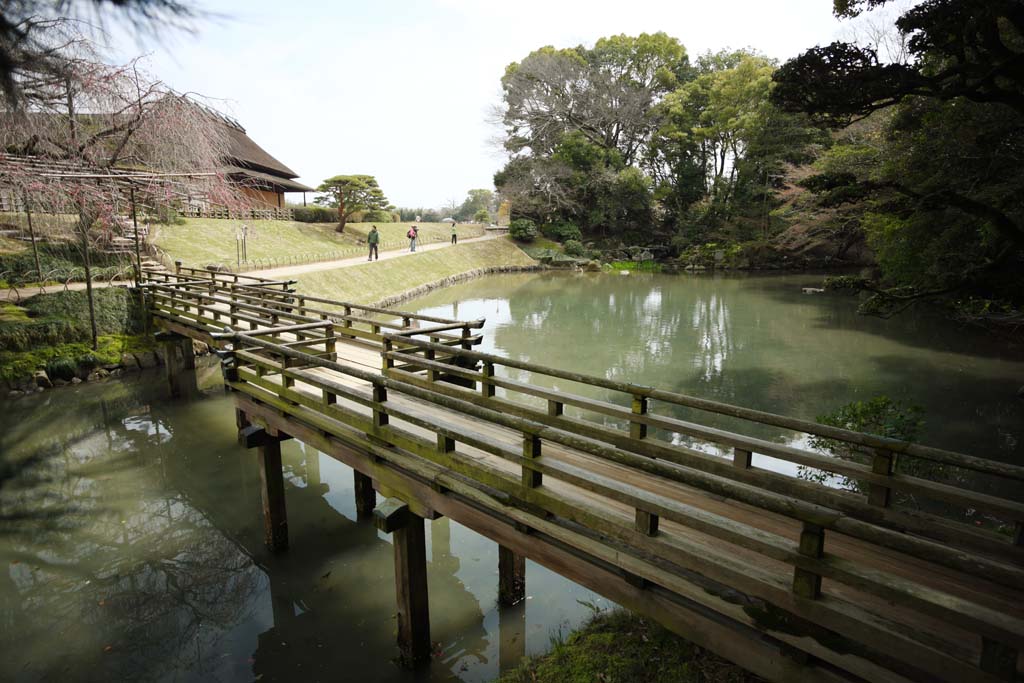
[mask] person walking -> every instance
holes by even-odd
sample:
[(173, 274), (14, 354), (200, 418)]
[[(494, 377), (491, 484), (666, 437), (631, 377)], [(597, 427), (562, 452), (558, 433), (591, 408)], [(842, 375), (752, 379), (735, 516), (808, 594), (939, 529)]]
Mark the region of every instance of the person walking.
[(413, 225), (408, 232), (407, 235), (410, 241), (410, 252), (415, 252), (416, 248), (418, 235), (418, 231), (417, 226)]
[(379, 247), (380, 235), (377, 226), (373, 225), (371, 230), (368, 234), (367, 239), (369, 250), (368, 261), (375, 260), (379, 260)]
[(457, 244), (457, 239), (456, 224), (454, 221), (451, 226), (451, 244), (453, 245)]

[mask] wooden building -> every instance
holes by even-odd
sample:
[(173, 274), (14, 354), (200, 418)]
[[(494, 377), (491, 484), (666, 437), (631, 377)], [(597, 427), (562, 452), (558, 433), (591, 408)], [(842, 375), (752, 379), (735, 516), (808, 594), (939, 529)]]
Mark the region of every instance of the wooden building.
[(250, 138), (243, 127), (236, 121), (223, 116), (218, 116), (225, 127), (229, 142), (229, 153), (225, 161), (225, 172), (243, 188), (243, 192), (254, 200), (254, 209), (283, 209), (285, 205), (285, 193), (311, 192), (315, 190), (294, 180), (299, 175), (271, 155)]

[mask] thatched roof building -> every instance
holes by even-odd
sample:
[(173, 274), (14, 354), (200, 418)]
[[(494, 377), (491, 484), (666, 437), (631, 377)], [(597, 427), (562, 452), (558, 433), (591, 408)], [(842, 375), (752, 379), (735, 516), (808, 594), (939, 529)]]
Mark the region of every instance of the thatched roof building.
[(225, 127), (229, 142), (229, 156), (224, 160), (225, 166), (224, 170), (232, 180), (236, 181), (250, 197), (264, 208), (284, 207), (284, 192), (311, 192), (315, 189), (294, 181), (298, 174), (270, 154), (250, 138), (243, 127), (236, 121), (222, 115), (217, 115)]

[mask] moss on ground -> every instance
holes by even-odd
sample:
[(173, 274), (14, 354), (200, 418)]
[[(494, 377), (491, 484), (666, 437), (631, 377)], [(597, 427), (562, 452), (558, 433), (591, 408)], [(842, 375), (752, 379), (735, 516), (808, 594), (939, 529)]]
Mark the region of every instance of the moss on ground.
[(555, 639), (551, 652), (545, 655), (524, 660), (520, 667), (501, 676), (497, 683), (751, 683), (762, 681), (758, 677), (679, 637), (654, 622), (624, 610), (597, 613), (584, 627), (571, 634), (567, 640)]
[(372, 302), (462, 273), (497, 266), (534, 266), (534, 261), (508, 239), (495, 239), (413, 254), (400, 258), (337, 269), (307, 273), (297, 277), (299, 292), (359, 303)]
[(98, 350), (93, 350), (88, 342), (76, 342), (59, 344), (25, 351), (0, 351), (0, 380), (15, 381), (31, 376), (34, 371), (42, 369), (51, 370), (56, 367), (69, 368), (70, 374), (79, 376), (98, 366), (118, 364), (123, 354), (150, 351), (155, 348), (155, 342), (152, 336), (134, 335), (105, 335), (98, 338)]
[[(205, 219), (185, 219), (181, 225), (162, 225), (157, 227), (156, 244), (172, 257), (188, 266), (199, 267), (221, 263), (233, 268), (236, 261), (236, 234), (244, 223), (249, 228), (246, 248), (249, 261), (260, 259), (267, 268), (297, 262), (350, 257), (364, 253), (366, 236), (372, 225), (368, 223), (349, 223), (344, 233), (337, 233), (335, 223), (307, 223), (292, 221)], [(381, 250), (406, 247), (409, 243), (405, 236), (412, 223), (377, 223), (382, 239)], [(450, 240), (450, 224), (417, 224), (420, 229), (420, 238), (423, 243)], [(459, 238), (477, 237), (484, 233), (481, 226), (458, 226)]]
[(521, 249), (532, 257), (538, 260), (545, 257), (555, 257), (564, 254), (564, 250), (561, 244), (555, 241), (539, 235), (533, 242), (520, 244)]

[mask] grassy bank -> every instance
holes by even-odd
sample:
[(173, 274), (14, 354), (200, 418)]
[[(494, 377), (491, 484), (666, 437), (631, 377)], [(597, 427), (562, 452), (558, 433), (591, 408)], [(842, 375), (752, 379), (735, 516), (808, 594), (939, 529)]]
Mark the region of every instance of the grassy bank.
[[(186, 219), (182, 225), (163, 225), (158, 227), (155, 243), (174, 259), (179, 259), (186, 265), (200, 267), (221, 262), (231, 267), (236, 261), (236, 234), (244, 223), (248, 228), (246, 250), (250, 261), (260, 259), (268, 267), (290, 263), (289, 259), (308, 261), (332, 258), (343, 258), (363, 253), (366, 236), (372, 225), (368, 223), (349, 223), (344, 233), (336, 233), (334, 223), (306, 223), (290, 221), (201, 219)], [(377, 224), (382, 237), (382, 250), (407, 246), (408, 241), (405, 236), (412, 223)], [(418, 224), (422, 243), (450, 240), (450, 224)], [(468, 238), (483, 235), (483, 227), (464, 225), (457, 227), (460, 237)]]
[(625, 610), (597, 613), (591, 621), (565, 639), (555, 639), (550, 653), (524, 661), (519, 668), (505, 673), (497, 683), (591, 683), (597, 681), (604, 683), (754, 683), (762, 680), (713, 654), (682, 639), (657, 624)]
[(152, 350), (152, 338), (143, 336), (142, 322), (137, 300), (131, 291), (122, 288), (96, 289), (95, 304), (99, 340), (98, 349), (93, 350), (89, 343), (90, 333), (87, 298), (85, 292), (75, 291), (38, 295), (27, 300), (20, 307), (6, 302), (0, 308), (0, 380), (18, 381), (30, 376), (36, 370), (44, 370), (57, 378), (68, 379), (72, 376), (80, 376), (99, 366), (117, 364), (124, 354)]
[(405, 257), (344, 268), (304, 274), (298, 277), (300, 292), (360, 303), (373, 302), (463, 273), (494, 267), (535, 265), (534, 261), (508, 239), (496, 239), (414, 254)]

